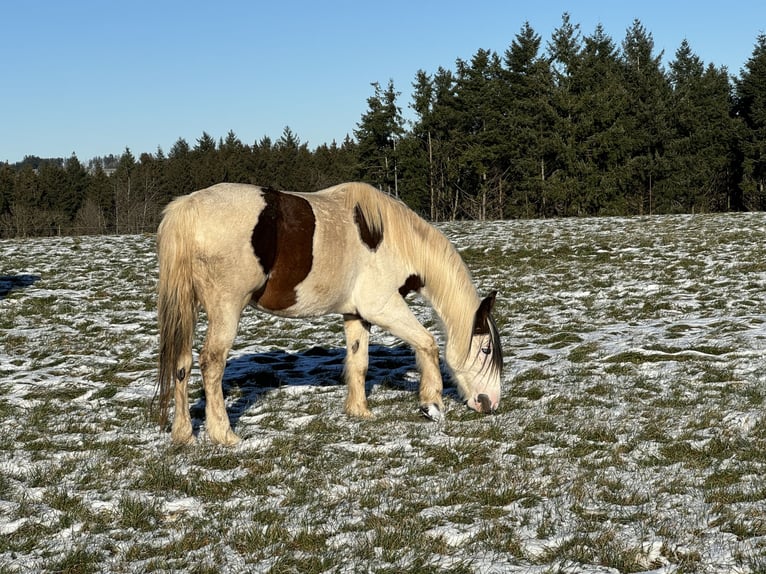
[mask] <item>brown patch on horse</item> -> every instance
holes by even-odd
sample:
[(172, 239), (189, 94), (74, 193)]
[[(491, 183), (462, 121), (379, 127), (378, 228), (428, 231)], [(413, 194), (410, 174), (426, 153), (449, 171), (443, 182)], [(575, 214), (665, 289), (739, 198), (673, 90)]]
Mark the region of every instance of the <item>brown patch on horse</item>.
[(376, 251), (383, 239), (383, 229), (377, 229), (370, 225), (365, 216), (361, 207), (357, 204), (354, 209), (354, 220), (357, 226), (362, 242), (372, 251)]
[(406, 297), (409, 293), (414, 292), (419, 292), (424, 285), (424, 283), (421, 277), (415, 274), (411, 274), (405, 281), (403, 285), (399, 288), (399, 292), (402, 297)]
[(277, 311), (291, 307), (297, 302), (296, 288), (307, 276), (311, 270), (313, 262), (313, 240), (316, 224), (314, 213), (308, 201), (301, 197), (265, 188), (262, 192), (262, 196), (266, 203), (252, 232), (251, 241), (254, 253), (258, 259), (267, 278), (265, 284), (253, 294), (252, 301), (266, 310)]

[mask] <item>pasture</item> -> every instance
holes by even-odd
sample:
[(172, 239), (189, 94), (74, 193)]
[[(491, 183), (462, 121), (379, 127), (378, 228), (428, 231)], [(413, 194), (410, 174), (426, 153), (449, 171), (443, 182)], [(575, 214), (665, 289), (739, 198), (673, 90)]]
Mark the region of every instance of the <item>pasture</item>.
[[(246, 311), (223, 379), (229, 415), (243, 443), (234, 448), (213, 446), (202, 432), (195, 447), (175, 448), (148, 416), (156, 375), (156, 260), (152, 236), (60, 238), (0, 241), (0, 572), (516, 572), (533, 573), (678, 572), (726, 573), (766, 571), (766, 214), (720, 215), (443, 224), (471, 269), (481, 293), (499, 289), (495, 313), (505, 349), (504, 393), (497, 415), (479, 415), (460, 404), (453, 389), (445, 389), (446, 421), (436, 424), (419, 416), (413, 355), (390, 336), (373, 328), (368, 392), (375, 420), (351, 420), (342, 413), (344, 339), (340, 317), (298, 322)], [(204, 428), (204, 398), (195, 364), (191, 403), (195, 428)], [(420, 299), (411, 300), (420, 319), (435, 332), (439, 322)], [(197, 329), (198, 343), (205, 329), (204, 315)]]

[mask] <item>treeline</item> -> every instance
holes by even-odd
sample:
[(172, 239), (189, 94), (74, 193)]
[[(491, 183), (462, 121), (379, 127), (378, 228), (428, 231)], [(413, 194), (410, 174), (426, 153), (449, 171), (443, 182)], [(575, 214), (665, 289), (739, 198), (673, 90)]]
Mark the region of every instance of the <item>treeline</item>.
[[(585, 37), (566, 15), (543, 50), (541, 39), (527, 23), (502, 55), (481, 49), (468, 61), (457, 60), (455, 70), (440, 69), (432, 75), (418, 72), (412, 106), (417, 116), (411, 129), (390, 143), (399, 173), (381, 170), (377, 181), (390, 187), (394, 175), (409, 201), (433, 218), (458, 217), (488, 218), (661, 213), (759, 209), (766, 208), (766, 36), (761, 35), (739, 79), (732, 81), (726, 69), (704, 64), (684, 40), (665, 70), (652, 38), (639, 21), (635, 21), (619, 47), (601, 27)], [(375, 145), (364, 148), (367, 132), (357, 133), (362, 158), (375, 157)]]
[(162, 209), (173, 197), (220, 182), (241, 182), (272, 186), (281, 189), (316, 190), (356, 177), (356, 144), (349, 139), (341, 145), (322, 145), (311, 152), (288, 127), (276, 143), (267, 138), (247, 146), (232, 132), (218, 142), (206, 132), (191, 146), (183, 138), (177, 141), (167, 155), (159, 148), (155, 154), (144, 153), (137, 159), (128, 148), (120, 157), (111, 156), (94, 158), (85, 166), (74, 155), (66, 160), (28, 157), (18, 165), (0, 164), (0, 237), (70, 234), (142, 233), (154, 231), (158, 225)]
[(618, 45), (600, 26), (586, 36), (566, 13), (547, 43), (526, 23), (502, 55), (482, 48), (468, 61), (457, 59), (454, 68), (418, 72), (413, 82), (412, 119), (405, 121), (394, 84), (376, 84), (351, 138), (310, 150), (288, 127), (275, 143), (268, 138), (246, 145), (232, 132), (218, 141), (205, 132), (192, 146), (180, 138), (166, 155), (161, 149), (135, 157), (129, 149), (118, 157), (96, 158), (84, 166), (77, 158), (50, 160), (29, 158), (17, 165), (0, 164), (0, 233), (4, 237), (58, 233), (130, 233), (154, 230), (164, 205), (175, 196), (221, 181), (250, 182), (285, 189), (314, 190), (352, 179), (365, 180), (399, 197), (429, 219), (544, 217), (766, 209), (766, 35), (760, 35), (738, 78), (732, 77), (727, 69), (702, 62), (685, 40), (665, 68), (651, 34), (636, 20)]

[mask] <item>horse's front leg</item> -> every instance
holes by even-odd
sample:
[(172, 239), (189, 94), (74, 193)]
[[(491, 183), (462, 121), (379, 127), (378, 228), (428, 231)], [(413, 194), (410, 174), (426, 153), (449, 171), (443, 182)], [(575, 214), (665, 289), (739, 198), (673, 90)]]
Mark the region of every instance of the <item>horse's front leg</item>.
[(215, 443), (226, 445), (234, 445), (240, 441), (239, 437), (232, 431), (225, 406), (222, 389), (222, 379), (225, 367), (226, 358), (235, 337), (240, 312), (232, 308), (214, 308), (208, 309), (208, 331), (200, 358), (200, 365), (202, 372), (206, 403), (206, 428), (209, 438)]
[(439, 364), (439, 350), (433, 336), (415, 320), (420, 330), (412, 340), (419, 342), (411, 343), (415, 351), (417, 364), (421, 373), (419, 396), (420, 411), (427, 417), (436, 420), (443, 419), (444, 405), (442, 397), (443, 385)]
[(367, 405), (365, 389), (365, 382), (369, 359), (368, 354), (370, 324), (363, 320), (358, 315), (344, 315), (344, 328), (347, 346), (344, 373), (347, 386), (347, 397), (345, 403), (345, 412), (352, 416), (364, 418), (372, 418), (373, 416)]
[(439, 350), (433, 336), (426, 328), (422, 326), (402, 298), (396, 295), (391, 298), (381, 311), (370, 317), (370, 321), (384, 329), (409, 344), (415, 352), (417, 364), (421, 375), (419, 394), (420, 408), (425, 415), (433, 419), (440, 419), (444, 410), (444, 406), (442, 398), (443, 385), (439, 365)]

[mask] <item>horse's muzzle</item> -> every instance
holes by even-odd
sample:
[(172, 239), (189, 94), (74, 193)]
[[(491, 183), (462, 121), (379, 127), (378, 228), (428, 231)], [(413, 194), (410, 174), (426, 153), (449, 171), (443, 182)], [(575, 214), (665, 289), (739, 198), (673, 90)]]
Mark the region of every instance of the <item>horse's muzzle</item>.
[(476, 400), (477, 406), (481, 407), (479, 411), (488, 414), (492, 414), (495, 410), (490, 399), (488, 395), (484, 394), (479, 394)]

